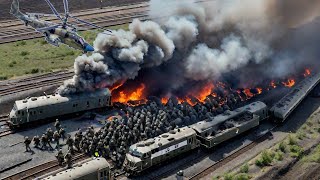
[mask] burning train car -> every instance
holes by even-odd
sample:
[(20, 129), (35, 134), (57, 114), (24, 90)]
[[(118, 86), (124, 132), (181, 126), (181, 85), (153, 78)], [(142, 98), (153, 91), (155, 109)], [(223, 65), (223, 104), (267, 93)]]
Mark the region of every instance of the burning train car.
[(297, 85), (291, 89), (289, 93), (285, 96), (272, 107), (270, 109), (270, 114), (274, 119), (277, 122), (282, 122), (286, 120), (287, 118), (292, 112), (301, 102), (314, 88), (319, 83), (320, 79), (320, 73), (316, 73), (306, 78)]
[(10, 116), (9, 124), (13, 127), (18, 127), (23, 126), (29, 123), (36, 122), (43, 120), (55, 118), (59, 118), (66, 115), (75, 114), (82, 112), (99, 108), (102, 108), (111, 106), (111, 92), (107, 89), (102, 89), (94, 92), (78, 94), (63, 96), (59, 94), (46, 95), (38, 97), (33, 97), (23, 100), (19, 100), (15, 102), (13, 108), (10, 113), (9, 118)]

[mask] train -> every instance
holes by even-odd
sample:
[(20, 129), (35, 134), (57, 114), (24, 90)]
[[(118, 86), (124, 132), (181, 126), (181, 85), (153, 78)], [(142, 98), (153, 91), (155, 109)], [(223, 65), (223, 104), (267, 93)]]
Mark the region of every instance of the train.
[(51, 180), (71, 180), (69, 179), (76, 180), (111, 180), (110, 165), (105, 158), (94, 158), (93, 159), (89, 159), (85, 161), (75, 165), (72, 168), (68, 169), (64, 169), (60, 171), (50, 173), (36, 179)]
[(230, 111), (229, 110), (222, 114), (218, 115), (213, 118), (202, 121), (192, 125), (175, 129), (151, 139), (139, 142), (130, 146), (123, 165), (126, 172), (132, 175), (136, 175), (155, 165), (159, 164), (172, 158), (202, 146), (209, 149), (242, 133), (259, 126), (260, 121), (262, 121), (267, 118), (268, 114), (267, 107), (265, 103), (257, 101), (240, 108)]
[(286, 120), (287, 118), (292, 112), (301, 102), (319, 83), (320, 79), (320, 73), (316, 73), (308, 77), (303, 80), (298, 84), (291, 89), (290, 92), (281, 99), (272, 107), (271, 107), (269, 111), (275, 122), (282, 122)]
[(320, 73), (316, 73), (306, 78), (290, 90), (288, 94), (272, 107), (269, 110), (267, 105), (260, 101), (255, 102), (231, 111), (225, 111), (224, 113), (189, 126), (176, 129), (168, 133), (165, 133), (157, 137), (131, 145), (123, 163), (123, 167), (130, 175), (137, 175), (151, 167), (161, 163), (169, 159), (196, 148), (203, 147), (207, 149), (210, 149), (243, 133), (253, 129), (259, 126), (260, 122), (270, 118), (277, 123), (281, 123), (285, 121), (293, 111), (312, 90), (316, 86), (319, 84), (320, 78)]
[(62, 117), (62, 116), (74, 114), (100, 108), (108, 107), (112, 106), (111, 93), (109, 89), (103, 89), (88, 93), (75, 94), (63, 96), (57, 93), (50, 95), (46, 95), (38, 97), (33, 97), (21, 100), (17, 100), (14, 104), (9, 116), (8, 124), (13, 128), (21, 127), (33, 122), (37, 122), (43, 120), (58, 118)]

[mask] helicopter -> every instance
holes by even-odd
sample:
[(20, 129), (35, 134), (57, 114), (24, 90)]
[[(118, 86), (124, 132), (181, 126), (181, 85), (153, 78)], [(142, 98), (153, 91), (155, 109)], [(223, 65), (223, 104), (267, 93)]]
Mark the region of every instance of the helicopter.
[[(71, 18), (80, 23), (100, 29), (104, 31), (103, 34), (108, 34), (112, 33), (112, 31), (101, 27), (91, 23), (85, 21), (73, 16), (69, 13), (68, 0), (63, 0), (64, 8), (64, 16), (62, 17), (57, 11), (53, 5), (49, 0), (45, 0), (49, 6), (53, 13), (53, 14), (32, 13), (28, 13), (24, 14), (19, 10), (19, 0), (13, 0), (11, 7), (10, 13), (14, 16), (22, 21), (26, 26), (30, 26), (36, 30), (36, 31), (41, 33), (45, 36), (45, 40), (51, 45), (58, 46), (62, 43), (67, 45), (72, 48), (76, 49), (81, 50), (85, 53), (95, 51), (94, 47), (85, 41), (77, 32), (77, 27), (74, 25), (68, 22), (68, 19)], [(55, 17), (62, 21), (60, 23), (54, 23), (39, 19), (42, 17)]]

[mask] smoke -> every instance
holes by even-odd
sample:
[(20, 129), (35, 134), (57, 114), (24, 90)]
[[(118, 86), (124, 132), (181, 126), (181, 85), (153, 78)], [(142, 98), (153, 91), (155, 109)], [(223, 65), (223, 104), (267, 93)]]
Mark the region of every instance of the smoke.
[(152, 21), (142, 21), (135, 19), (129, 26), (129, 31), (121, 30), (113, 31), (112, 35), (99, 34), (94, 42), (94, 48), (99, 51), (90, 56), (83, 55), (77, 58), (74, 65), (75, 73), (74, 77), (66, 82), (58, 89), (61, 94), (76, 93), (86, 91), (93, 91), (98, 88), (109, 87), (115, 83), (128, 81), (147, 84), (147, 88), (150, 95), (170, 94), (176, 95), (190, 90), (190, 84), (196, 85), (205, 82), (220, 80), (227, 77), (241, 86), (250, 80), (257, 83), (269, 78), (277, 78), (289, 75), (307, 66), (318, 64), (319, 53), (319, 38), (317, 34), (320, 24), (317, 18), (320, 13), (320, 0), (314, 0), (310, 2), (295, 0), (220, 0), (197, 3), (190, 1), (150, 0), (150, 16)]

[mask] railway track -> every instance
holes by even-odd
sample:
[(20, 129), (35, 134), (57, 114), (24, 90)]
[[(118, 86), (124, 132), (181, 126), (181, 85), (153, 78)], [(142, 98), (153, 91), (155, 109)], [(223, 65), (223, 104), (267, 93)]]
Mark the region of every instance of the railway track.
[[(137, 18), (143, 21), (149, 19), (148, 14), (149, 3), (139, 3), (137, 4), (129, 5), (120, 7), (116, 7), (109, 9), (93, 9), (73, 14), (77, 17), (95, 24), (102, 27), (106, 27), (120, 25), (130, 23), (132, 19)], [(17, 21), (10, 21), (2, 23), (0, 27), (0, 44), (23, 40), (38, 38), (44, 36), (40, 33), (35, 32), (33, 28), (25, 27), (20, 21), (16, 20)], [(93, 29), (95, 28), (90, 27), (86, 27), (86, 26), (73, 20), (69, 21), (74, 24), (78, 27), (80, 31)], [(44, 19), (53, 22), (60, 22), (55, 18), (52, 17)], [(213, 0), (199, 0), (194, 3), (201, 3)]]
[(3, 96), (9, 95), (33, 89), (38, 88), (55, 85), (60, 85), (63, 81), (71, 78), (74, 74), (73, 72), (64, 72), (62, 73), (56, 73), (58, 74), (53, 73), (37, 76), (24, 79), (22, 79), (19, 81), (11, 84), (0, 85), (0, 97)]
[(33, 76), (17, 79), (12, 80), (0, 81), (0, 90), (7, 88), (11, 88), (9, 87), (25, 83), (30, 83), (30, 81), (42, 80), (42, 79), (46, 78), (59, 76), (65, 74), (73, 74), (73, 72), (72, 71), (68, 71), (62, 70), (63, 71), (58, 71), (44, 74)]
[[(60, 169), (61, 167), (56, 159), (33, 167), (29, 169), (25, 170), (13, 175), (4, 178), (4, 180), (18, 180), (16, 179), (23, 180), (29, 180), (34, 179), (38, 177), (56, 170)], [(83, 154), (77, 154), (72, 158), (72, 162), (75, 163), (79, 162), (88, 158), (89, 158), (87, 155)]]
[[(132, 21), (133, 18), (143, 18), (147, 17), (147, 14), (144, 14), (148, 11), (145, 8), (149, 6), (145, 3), (140, 3), (136, 5), (131, 5), (123, 7), (119, 7), (112, 9), (102, 9), (104, 10), (96, 9), (92, 10), (75, 14), (76, 17), (89, 21), (103, 27), (110, 26), (125, 24)], [(10, 22), (6, 23), (0, 26), (0, 44), (17, 41), (42, 37), (42, 34), (36, 32), (31, 28), (27, 28), (19, 21)], [(88, 27), (84, 27), (86, 26), (77, 22), (69, 21), (79, 27), (79, 31), (92, 29), (94, 28)], [(52, 22), (58, 22), (56, 19), (51, 17), (45, 19)]]
[(8, 115), (0, 115), (0, 138), (7, 135), (14, 133), (14, 131), (10, 129), (9, 125), (8, 124), (7, 125)]

